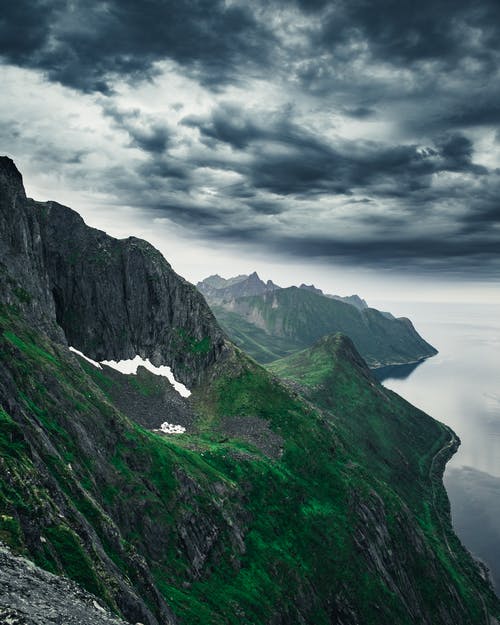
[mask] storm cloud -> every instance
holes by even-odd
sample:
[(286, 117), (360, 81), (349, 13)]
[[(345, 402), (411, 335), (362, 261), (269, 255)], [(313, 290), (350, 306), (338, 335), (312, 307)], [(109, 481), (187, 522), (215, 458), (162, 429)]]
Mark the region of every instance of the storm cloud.
[(500, 268), (500, 6), (493, 0), (477, 2), (434, 0), (368, 2), (364, 0), (261, 2), (186, 0), (180, 2), (116, 0), (76, 3), (65, 0), (21, 0), (3, 7), (0, 19), (0, 56), (5, 77), (0, 115), (1, 151), (28, 165), (28, 172), (46, 186), (72, 188), (105, 212), (124, 204), (144, 219), (156, 219), (204, 240), (238, 244), (276, 254), (390, 268), (399, 263), (416, 272), (435, 271), (492, 277)]

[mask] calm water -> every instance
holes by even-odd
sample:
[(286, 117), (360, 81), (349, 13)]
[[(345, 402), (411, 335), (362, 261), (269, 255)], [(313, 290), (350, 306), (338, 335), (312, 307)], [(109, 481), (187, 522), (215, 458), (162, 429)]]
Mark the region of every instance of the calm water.
[(409, 305), (405, 313), (413, 319), (419, 332), (441, 352), (418, 366), (398, 369), (386, 373), (383, 384), (398, 393), (415, 405), (453, 428), (462, 440), (461, 448), (446, 467), (445, 482), (451, 504), (453, 524), (462, 541), (475, 557), (486, 563), (490, 570), (496, 590), (500, 593), (500, 310), (498, 306), (423, 304)]

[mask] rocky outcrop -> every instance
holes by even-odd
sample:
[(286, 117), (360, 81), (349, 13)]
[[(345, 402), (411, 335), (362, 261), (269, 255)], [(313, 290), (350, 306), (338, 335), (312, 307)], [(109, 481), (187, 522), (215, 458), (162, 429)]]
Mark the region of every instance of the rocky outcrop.
[(6, 546), (0, 543), (0, 622), (5, 625), (52, 625), (57, 622), (66, 625), (126, 625), (125, 621), (116, 617), (94, 596), (84, 590), (77, 584), (65, 578), (48, 573), (24, 558), (14, 555)]

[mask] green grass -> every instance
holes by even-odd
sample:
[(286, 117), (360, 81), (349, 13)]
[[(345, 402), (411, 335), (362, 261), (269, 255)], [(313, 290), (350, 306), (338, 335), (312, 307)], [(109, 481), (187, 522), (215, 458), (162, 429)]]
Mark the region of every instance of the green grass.
[[(383, 387), (373, 378), (345, 338), (339, 335), (334, 337), (325, 337), (311, 348), (271, 364), (269, 368), (282, 377), (302, 385), (305, 396), (317, 405), (331, 412), (333, 424), (344, 447), (350, 450), (351, 460), (368, 472), (363, 476), (365, 483), (371, 483), (393, 509), (387, 520), (397, 534), (401, 516), (401, 501), (409, 504), (414, 515), (414, 521), (420, 528), (445, 575), (431, 580), (429, 558), (414, 557), (407, 565), (426, 603), (435, 604), (443, 591), (442, 579), (448, 576), (452, 579), (463, 601), (470, 607), (474, 622), (481, 622), (482, 608), (477, 599), (477, 590), (470, 581), (476, 575), (476, 582), (481, 586), (470, 559), (451, 530), (448, 501), (441, 480), (442, 466), (434, 468), (437, 474), (431, 474), (434, 456), (451, 439), (449, 430)], [(445, 541), (454, 546), (453, 554), (447, 549)]]
[(21, 429), (1, 406), (0, 408), (0, 455), (3, 457), (20, 458), (27, 453), (28, 447), (24, 439)]
[(188, 351), (193, 354), (203, 355), (208, 353), (211, 348), (211, 343), (209, 337), (205, 337), (199, 340), (187, 333), (183, 328), (178, 328), (177, 333), (179, 338), (178, 349)]
[(20, 524), (18, 519), (12, 516), (5, 514), (0, 514), (0, 541), (1, 541), (11, 546), (15, 552), (22, 550), (23, 544), (23, 535)]
[(99, 596), (103, 594), (102, 584), (99, 580), (89, 557), (80, 542), (76, 534), (67, 526), (62, 524), (45, 528), (45, 536), (50, 542), (55, 551), (57, 558), (61, 565), (63, 571), (71, 578), (82, 585), (88, 591)]
[(10, 331), (5, 331), (3, 335), (10, 343), (22, 351), (28, 356), (35, 360), (41, 358), (54, 364), (58, 364), (57, 360), (53, 355), (41, 348), (32, 341), (21, 338), (12, 332)]
[(233, 342), (248, 354), (254, 358), (257, 362), (265, 364), (301, 349), (307, 346), (301, 341), (272, 335), (243, 318), (241, 315), (227, 311), (221, 306), (212, 306), (213, 311), (218, 321), (223, 329), (230, 337)]

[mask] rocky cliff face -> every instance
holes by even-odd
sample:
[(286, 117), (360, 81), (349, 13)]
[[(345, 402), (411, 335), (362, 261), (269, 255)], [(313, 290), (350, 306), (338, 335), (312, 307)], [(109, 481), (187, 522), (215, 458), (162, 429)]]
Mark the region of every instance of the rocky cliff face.
[(96, 360), (119, 360), (132, 358), (138, 354), (158, 365), (170, 365), (176, 377), (189, 386), (200, 381), (203, 373), (224, 351), (225, 340), (210, 310), (196, 288), (177, 275), (159, 252), (146, 242), (131, 237), (125, 240), (117, 240), (98, 230), (88, 227), (77, 213), (54, 202), (40, 203), (26, 199), (21, 176), (12, 162), (4, 157), (0, 162), (1, 227), (3, 232), (0, 262), (15, 267), (31, 305), (32, 316), (45, 326), (56, 320), (68, 343)]

